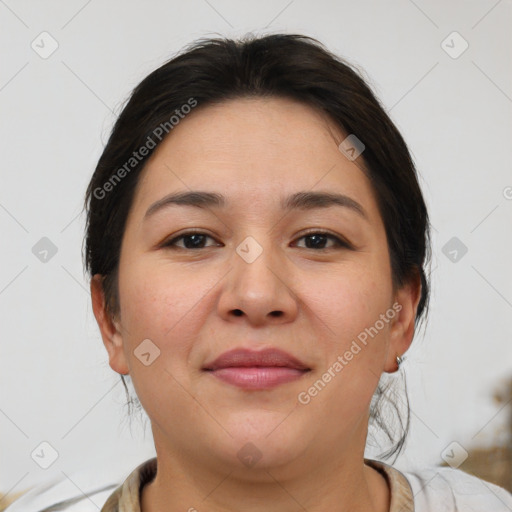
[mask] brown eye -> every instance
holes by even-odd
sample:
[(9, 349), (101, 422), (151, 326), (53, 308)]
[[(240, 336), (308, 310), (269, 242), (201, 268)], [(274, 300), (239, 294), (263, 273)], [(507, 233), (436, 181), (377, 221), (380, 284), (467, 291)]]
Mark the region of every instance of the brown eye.
[[(307, 249), (324, 250), (340, 248), (344, 248), (353, 249), (353, 246), (346, 241), (330, 233), (322, 231), (316, 231), (305, 234), (297, 240), (306, 240), (305, 248)], [(333, 241), (333, 245), (329, 247), (324, 247), (329, 240)]]
[[(162, 247), (174, 248), (183, 249), (188, 249), (192, 250), (205, 248), (204, 244), (206, 239), (214, 240), (210, 235), (200, 232), (188, 232), (180, 235), (163, 243)], [(178, 245), (178, 242), (183, 240), (183, 245)]]

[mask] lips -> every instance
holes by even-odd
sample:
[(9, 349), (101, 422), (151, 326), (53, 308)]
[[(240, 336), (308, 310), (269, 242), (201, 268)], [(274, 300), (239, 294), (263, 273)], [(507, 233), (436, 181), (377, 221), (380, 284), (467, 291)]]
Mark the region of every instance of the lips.
[(267, 349), (260, 351), (254, 351), (247, 349), (235, 349), (222, 354), (211, 363), (207, 364), (203, 369), (209, 371), (213, 371), (225, 368), (236, 367), (242, 368), (261, 367), (280, 367), (306, 371), (310, 369), (302, 362), (293, 356), (279, 349)]
[(223, 382), (245, 390), (268, 390), (276, 386), (301, 379), (304, 374), (311, 370), (302, 362), (293, 356), (283, 351), (276, 349), (267, 349), (260, 351), (254, 351), (246, 349), (234, 349), (223, 354), (212, 362), (207, 364), (203, 369), (215, 378)]

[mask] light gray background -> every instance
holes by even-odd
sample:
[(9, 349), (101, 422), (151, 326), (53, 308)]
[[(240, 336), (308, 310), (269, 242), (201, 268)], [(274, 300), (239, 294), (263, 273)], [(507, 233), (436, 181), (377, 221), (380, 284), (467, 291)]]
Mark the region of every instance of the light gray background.
[[(81, 260), (84, 219), (80, 214), (83, 194), (117, 113), (136, 83), (188, 43), (199, 37), (285, 31), (313, 36), (360, 68), (404, 135), (417, 163), (433, 223), (432, 308), (426, 334), (416, 339), (404, 365), (410, 392), (412, 427), (405, 455), (398, 460), (398, 467), (440, 464), (442, 451), (455, 440), (467, 449), (503, 442), (508, 409), (494, 403), (491, 395), (512, 377), (512, 268), (512, 174), (511, 169), (512, 83), (512, 1), (329, 1), (279, 0), (251, 2), (228, 0), (156, 1), (46, 1), (0, 0), (0, 139), (2, 145), (0, 203), (1, 252), (0, 293), (2, 355), (0, 373), (0, 491), (17, 491), (56, 474), (74, 475), (79, 469), (103, 470), (122, 477), (154, 453), (150, 429), (130, 428), (125, 418), (123, 389), (118, 376), (110, 369), (94, 318)], [(44, 471), (32, 460), (31, 453), (45, 440), (60, 454), (54, 464)], [(59, 251), (45, 263), (39, 260), (31, 250), (42, 237), (48, 237)], [(456, 236), (469, 251), (455, 263), (442, 253), (444, 245)], [(30, 45), (49, 50), (51, 42), (42, 32), (46, 31), (58, 42), (58, 49), (45, 60)], [(464, 42), (453, 35), (441, 44), (455, 30), (470, 46), (457, 59), (450, 56), (462, 50)]]

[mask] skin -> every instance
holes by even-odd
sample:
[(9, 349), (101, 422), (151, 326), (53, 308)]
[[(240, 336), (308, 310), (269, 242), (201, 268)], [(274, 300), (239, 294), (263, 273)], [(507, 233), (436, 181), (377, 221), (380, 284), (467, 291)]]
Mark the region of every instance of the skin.
[[(142, 173), (124, 233), (119, 266), (120, 316), (108, 317), (98, 274), (91, 280), (92, 306), (114, 371), (130, 375), (139, 398), (150, 419), (158, 458), (157, 478), (142, 489), (143, 512), (162, 510), (230, 510), (291, 512), (304, 508), (310, 511), (389, 511), (390, 494), (383, 475), (363, 463), (371, 399), (382, 373), (397, 371), (396, 356), (404, 354), (412, 341), (420, 288), (417, 279), (397, 290), (393, 289), (386, 233), (369, 180), (361, 169), (364, 162), (348, 160), (337, 146), (347, 136), (321, 112), (290, 99), (236, 99), (196, 110), (179, 123), (153, 154)], [(244, 390), (226, 383), (201, 370), (206, 363), (235, 346), (257, 349), (277, 347), (294, 355), (312, 369), (299, 379), (267, 390)], [(401, 309), (306, 406), (298, 401), (298, 393), (308, 390), (366, 328), (374, 324), (397, 301)], [(345, 194), (363, 206), (367, 218), (344, 206), (283, 212), (279, 199), (299, 191), (324, 191)], [(192, 190), (215, 192), (225, 195), (227, 207), (170, 206), (143, 220), (148, 207), (171, 192)], [(329, 237), (317, 249), (303, 233), (310, 228), (317, 228), (349, 241), (355, 248), (339, 246)], [(258, 241), (263, 253), (249, 264), (235, 250), (248, 235)], [(144, 339), (151, 339), (161, 354), (147, 367), (133, 353)], [(253, 467), (246, 467), (236, 455), (247, 442), (252, 442), (263, 456)], [(196, 250), (189, 239), (175, 241), (175, 248), (161, 246), (192, 228), (207, 233)]]

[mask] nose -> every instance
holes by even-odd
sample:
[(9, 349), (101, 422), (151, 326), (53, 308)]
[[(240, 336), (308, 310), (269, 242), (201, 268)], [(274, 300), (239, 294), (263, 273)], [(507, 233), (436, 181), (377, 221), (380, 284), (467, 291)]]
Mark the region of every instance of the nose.
[[(218, 304), (219, 312), (222, 317), (231, 321), (237, 318), (254, 326), (260, 326), (266, 324), (277, 324), (289, 322), (295, 318), (298, 308), (297, 297), (291, 286), (293, 282), (293, 270), (291, 261), (279, 249), (268, 244), (262, 245), (250, 237), (248, 245), (243, 243), (234, 252), (230, 262), (232, 266), (231, 271), (227, 275)], [(260, 254), (254, 259), (255, 254)]]

